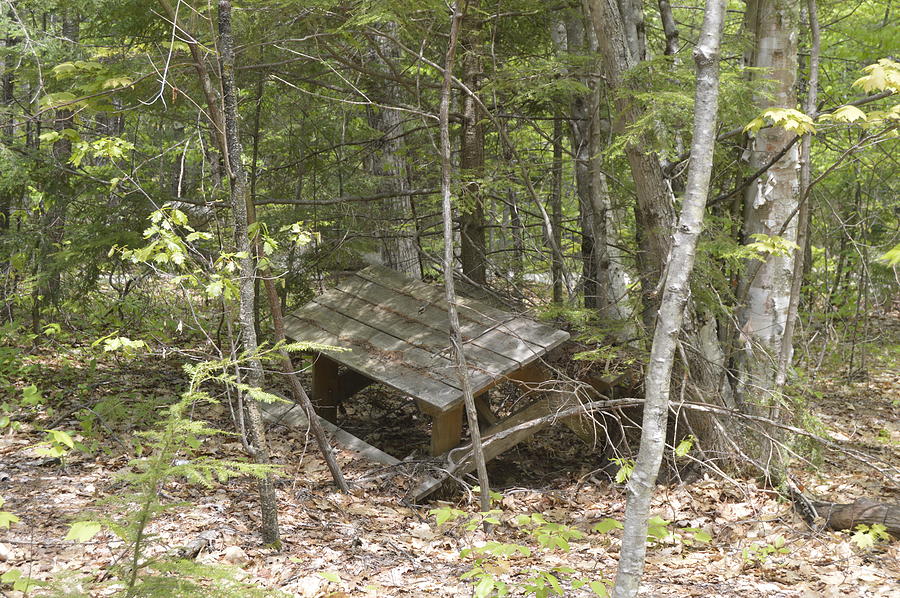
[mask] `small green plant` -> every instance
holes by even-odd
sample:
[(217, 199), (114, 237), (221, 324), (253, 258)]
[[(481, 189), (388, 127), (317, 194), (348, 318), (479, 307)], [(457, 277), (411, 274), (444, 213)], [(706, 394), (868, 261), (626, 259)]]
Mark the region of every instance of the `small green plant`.
[(45, 400), (42, 394), (35, 384), (31, 384), (23, 389), (20, 402), (22, 406), (35, 407), (43, 404)]
[[(119, 476), (128, 489), (101, 503), (102, 511), (85, 514), (71, 525), (64, 541), (83, 543), (102, 533), (109, 533), (124, 542), (124, 553), (107, 575), (108, 582), (117, 588), (115, 594), (130, 598), (137, 595), (241, 597), (273, 594), (240, 580), (234, 568), (206, 565), (174, 556), (146, 557), (152, 538), (146, 531), (151, 521), (160, 514), (181, 504), (161, 502), (160, 489), (167, 483), (176, 479), (208, 487), (238, 476), (264, 476), (275, 467), (234, 460), (216, 459), (197, 453), (204, 438), (225, 433), (191, 417), (198, 404), (217, 402), (201, 387), (212, 380), (233, 385), (234, 362), (226, 360), (184, 366), (190, 381), (188, 390), (162, 411), (164, 417), (150, 431), (138, 433), (147, 451), (131, 461), (128, 470)], [(52, 453), (67, 452), (76, 446), (69, 433), (48, 429), (48, 438), (40, 448)], [(15, 573), (7, 573), (1, 580), (17, 588), (32, 587), (34, 583)], [(87, 582), (93, 592), (111, 590), (93, 582)], [(263, 390), (254, 389), (254, 396), (266, 395)], [(63, 579), (49, 585), (62, 587)]]
[(680, 441), (678, 445), (675, 447), (674, 452), (676, 457), (684, 457), (688, 455), (692, 449), (696, 441), (696, 437), (691, 434), (686, 437)]
[(890, 536), (887, 532), (885, 526), (881, 524), (874, 524), (870, 525), (860, 524), (856, 526), (855, 531), (851, 537), (851, 541), (861, 550), (870, 550), (879, 542), (885, 542), (890, 540)]
[(0, 403), (0, 432), (7, 429), (11, 431), (17, 431), (21, 429), (22, 423), (11, 418), (12, 408), (7, 402)]
[[(20, 520), (17, 516), (10, 512), (4, 511), (0, 511), (0, 529), (9, 529), (10, 525), (19, 522)], [(6, 501), (0, 495), (0, 508), (2, 508)]]
[(45, 440), (35, 446), (35, 452), (39, 455), (63, 461), (65, 457), (71, 450), (75, 448), (75, 442), (69, 433), (61, 430), (45, 430)]
[[(37, 581), (26, 576), (18, 569), (9, 569), (0, 576), (0, 585), (9, 585), (15, 591), (27, 593), (30, 588), (40, 584)], [(21, 520), (14, 514), (7, 511), (0, 511), (0, 529), (9, 529), (11, 525), (19, 522)], [(5, 502), (0, 496), (0, 508), (2, 508)]]
[[(542, 598), (565, 595), (566, 587), (591, 589), (597, 596), (607, 596), (609, 581), (577, 577), (575, 570), (567, 567), (555, 567), (544, 569), (530, 567), (517, 573), (521, 580), (516, 582), (500, 579), (505, 574), (515, 578), (516, 573), (509, 563), (519, 558), (532, 556), (532, 549), (527, 543), (513, 542), (487, 541), (482, 545), (463, 549), (460, 553), (461, 558), (472, 559), (472, 567), (459, 578), (474, 581), (473, 594), (476, 598), (500, 597), (509, 595), (513, 592)], [(570, 550), (570, 541), (585, 538), (583, 532), (565, 525), (547, 521), (542, 514), (521, 514), (512, 519), (513, 530), (536, 543), (537, 549), (545, 552)], [(463, 530), (474, 531), (485, 522), (501, 525), (499, 509), (481, 513), (470, 514), (465, 511), (447, 506), (431, 511), (440, 526), (459, 520)]]
[(623, 484), (627, 482), (634, 471), (635, 465), (635, 459), (619, 457), (614, 457), (609, 460), (618, 466), (618, 469), (615, 476), (615, 482), (619, 484)]
[(771, 542), (755, 542), (743, 549), (742, 554), (745, 564), (752, 566), (755, 565), (763, 565), (770, 557), (790, 553), (789, 549), (785, 545), (785, 538), (780, 535), (773, 538)]
[(13, 568), (0, 575), (0, 584), (7, 584), (15, 591), (21, 592), (26, 595), (33, 588), (42, 586), (46, 584), (38, 580), (29, 577), (23, 574), (21, 570)]

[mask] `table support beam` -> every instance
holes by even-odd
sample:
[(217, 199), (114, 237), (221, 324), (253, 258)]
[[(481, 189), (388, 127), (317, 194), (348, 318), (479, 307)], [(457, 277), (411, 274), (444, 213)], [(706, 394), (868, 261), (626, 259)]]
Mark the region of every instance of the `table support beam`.
[(463, 423), (464, 405), (461, 405), (448, 411), (433, 415), (431, 446), (431, 454), (434, 456), (440, 455), (459, 445), (461, 441)]
[(321, 417), (333, 423), (337, 422), (337, 407), (341, 399), (340, 384), (338, 373), (338, 363), (322, 354), (317, 354), (313, 366), (313, 383), (312, 387), (313, 393), (312, 399)]

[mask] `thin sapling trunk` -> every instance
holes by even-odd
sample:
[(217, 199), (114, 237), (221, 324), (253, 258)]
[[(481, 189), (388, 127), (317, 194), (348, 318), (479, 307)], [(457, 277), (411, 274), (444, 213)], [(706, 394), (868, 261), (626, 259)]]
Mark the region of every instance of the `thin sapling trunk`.
[(673, 236), (671, 254), (664, 281), (663, 290), (645, 381), (645, 400), (640, 448), (634, 470), (627, 484), (628, 495), (619, 563), (613, 594), (613, 598), (631, 598), (637, 595), (644, 567), (650, 504), (665, 445), (673, 362), (690, 292), (690, 279), (693, 268), (697, 243), (702, 227), (713, 160), (717, 116), (719, 69), (719, 50), (724, 12), (724, 0), (708, 0), (700, 38), (694, 54), (697, 70), (691, 159), (682, 210)]

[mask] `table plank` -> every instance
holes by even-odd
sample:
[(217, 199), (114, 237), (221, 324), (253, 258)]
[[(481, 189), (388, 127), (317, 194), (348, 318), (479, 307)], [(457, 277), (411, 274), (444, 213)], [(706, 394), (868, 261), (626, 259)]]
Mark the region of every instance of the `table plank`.
[[(483, 324), (486, 328), (500, 330), (519, 340), (535, 346), (539, 354), (543, 354), (568, 339), (568, 333), (498, 309), (476, 300), (457, 296), (459, 319)], [(356, 273), (357, 276), (422, 301), (427, 309), (428, 305), (436, 305), (442, 307), (446, 304), (443, 292), (437, 288), (409, 278), (397, 272), (381, 266), (372, 265)]]
[[(355, 319), (355, 314), (366, 314), (366, 323), (377, 326), (379, 330), (403, 340), (429, 353), (451, 358), (451, 347), (448, 333), (429, 326), (418, 320), (407, 317), (402, 313), (396, 310), (347, 293), (348, 289), (342, 285), (339, 290), (344, 291), (342, 296), (321, 296), (314, 301)], [(521, 367), (520, 362), (485, 348), (481, 344), (465, 343), (466, 359), (470, 362), (471, 375), (477, 377), (485, 372), (495, 378), (503, 376)], [(363, 283), (367, 286), (375, 286), (370, 283)], [(445, 319), (448, 313), (443, 312)]]
[[(310, 306), (317, 305), (356, 323), (352, 330), (344, 333), (353, 338), (361, 338), (359, 334), (366, 334), (365, 338), (377, 348), (383, 351), (399, 352), (398, 358), (407, 362), (420, 371), (426, 372), (448, 385), (461, 388), (455, 363), (445, 345), (431, 351), (424, 339), (414, 342), (410, 340), (408, 335), (414, 335), (422, 329), (417, 327), (406, 334), (391, 328), (397, 324), (395, 315), (371, 309), (371, 305), (344, 294), (336, 298), (333, 294), (329, 293), (316, 298)], [(476, 393), (494, 383), (497, 377), (507, 373), (498, 371), (496, 366), (488, 365), (491, 371), (474, 363), (469, 365), (468, 371), (470, 384)], [(306, 307), (302, 311), (306, 315)]]
[[(339, 285), (338, 289), (370, 303), (370, 309), (394, 313), (399, 319), (414, 323), (423, 328), (415, 331), (449, 347), (449, 318), (445, 303), (424, 303), (407, 294), (399, 293), (389, 288), (361, 277), (356, 276)], [(488, 361), (502, 366), (500, 370), (505, 374), (536, 359), (546, 350), (542, 347), (522, 341), (495, 327), (488, 327), (485, 323), (462, 319), (460, 323), (467, 359), (471, 354), (484, 368)], [(411, 326), (404, 326), (407, 331), (414, 330)]]
[[(323, 418), (319, 417), (319, 423), (332, 437), (335, 443), (344, 449), (352, 452), (357, 456), (386, 465), (399, 465), (400, 460), (378, 449)], [(302, 428), (308, 428), (309, 420), (300, 405), (291, 402), (283, 403), (262, 403), (261, 408), (264, 419), (270, 424), (281, 424), (287, 426)]]
[(377, 330), (345, 317), (317, 304), (311, 304), (285, 318), (286, 335), (293, 339), (333, 345), (351, 350), (342, 352), (326, 351), (326, 355), (362, 374), (386, 384), (441, 411), (449, 410), (462, 401), (461, 391), (451, 384), (423, 359), (423, 355), (429, 358), (428, 354), (384, 334)]

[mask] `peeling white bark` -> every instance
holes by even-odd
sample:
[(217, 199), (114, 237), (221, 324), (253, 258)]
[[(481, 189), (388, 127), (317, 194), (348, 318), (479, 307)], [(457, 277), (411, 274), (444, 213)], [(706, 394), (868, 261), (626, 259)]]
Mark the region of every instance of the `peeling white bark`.
[[(759, 405), (770, 405), (777, 371), (777, 360), (784, 351), (783, 340), (788, 318), (795, 255), (791, 252), (786, 255), (770, 255), (759, 268), (749, 267), (740, 286), (746, 297), (745, 305), (738, 313), (740, 327), (748, 342), (742, 358), (737, 393), (742, 401)], [(755, 37), (755, 50), (748, 58), (748, 64), (761, 69), (755, 77), (774, 81), (767, 93), (755, 99), (760, 110), (772, 107), (794, 108), (797, 104), (794, 88), (797, 70), (797, 28), (799, 21), (799, 4), (790, 0), (757, 0), (748, 7), (745, 26)], [(797, 237), (797, 219), (792, 217), (796, 214), (799, 197), (799, 147), (795, 144), (756, 184), (749, 186), (745, 194), (744, 223), (744, 237), (748, 242), (753, 234), (778, 235), (794, 243)], [(749, 150), (750, 169), (755, 170), (770, 162), (795, 136), (783, 128), (772, 127), (759, 131)]]

